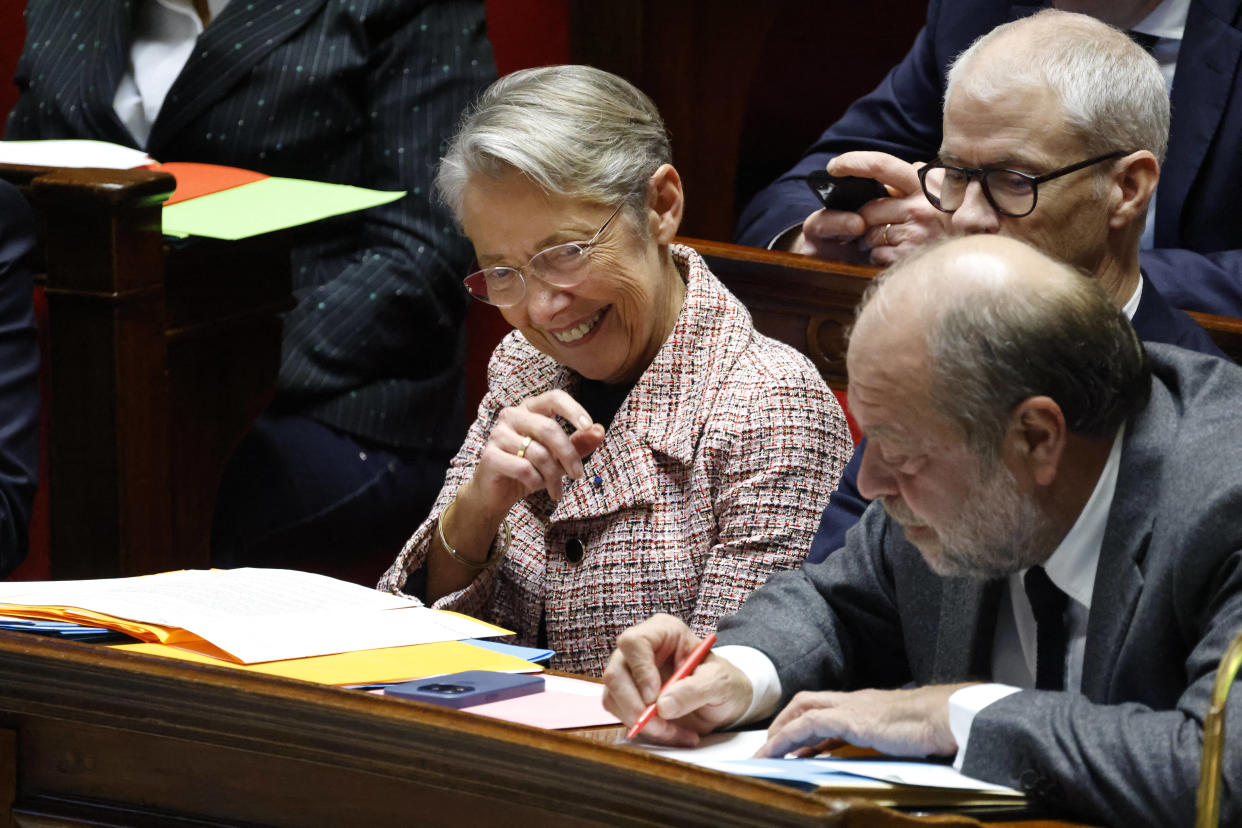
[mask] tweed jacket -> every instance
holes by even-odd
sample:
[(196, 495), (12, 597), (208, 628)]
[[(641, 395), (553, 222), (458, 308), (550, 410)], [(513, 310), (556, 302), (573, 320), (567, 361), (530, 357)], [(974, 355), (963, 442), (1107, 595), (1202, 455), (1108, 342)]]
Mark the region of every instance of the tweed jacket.
[[(585, 477), (569, 483), (559, 504), (540, 491), (515, 504), (507, 517), (514, 537), (507, 556), (497, 570), (480, 574), (468, 587), (435, 603), (516, 630), (518, 643), (535, 644), (542, 613), (555, 668), (600, 675), (619, 632), (659, 611), (683, 617), (700, 634), (707, 634), (774, 570), (796, 567), (805, 556), (819, 512), (852, 450), (844, 415), (810, 362), (790, 348), (756, 333), (747, 310), (721, 285), (691, 248), (672, 246), (673, 257), (688, 284), (684, 304), (670, 336), (618, 410), (601, 446), (584, 461)], [(495, 350), (489, 368), (489, 389), (429, 518), (419, 528), (380, 583), (380, 589), (399, 592), (411, 572), (423, 565), (439, 516), (474, 469), (501, 408), (555, 388), (573, 393), (580, 376), (535, 349), (515, 330)], [(576, 539), (585, 544), (585, 557), (578, 566), (566, 559), (565, 546)]]
[[(1154, 372), (1150, 401), (1127, 421), (1118, 476), (1102, 543), (1088, 617), (1080, 692), (1021, 690), (984, 708), (973, 720), (963, 759), (963, 772), (988, 781), (1016, 787), (1085, 822), (1128, 826), (1181, 826), (1193, 824), (1203, 736), (1202, 723), (1221, 656), (1242, 625), (1242, 429), (1242, 369), (1228, 361), (1166, 345), (1147, 344)], [(771, 657), (780, 678), (783, 704), (800, 690), (845, 690), (987, 679), (991, 674), (993, 642), (1004, 580), (938, 577), (876, 502), (846, 536), (846, 545), (820, 562), (774, 578), (720, 625), (720, 643), (754, 646)], [(1242, 738), (1226, 739), (1221, 825), (1242, 825)], [(1242, 721), (1242, 694), (1232, 694), (1228, 721)]]
[[(494, 76), (481, 0), (435, 3), (411, 0), (232, 0), (199, 36), (195, 50), (170, 89), (143, 149), (159, 161), (194, 161), (242, 167), (269, 174), (408, 192), (396, 202), (320, 223), (292, 256), (292, 279), (298, 305), (286, 315), (275, 410), (309, 416), (345, 432), (392, 447), (452, 452), (459, 444), (465, 420), (462, 374), (466, 298), (459, 281), (473, 257), (447, 210), (430, 197), (435, 163), (463, 108)], [(136, 141), (116, 116), (112, 99), (128, 63), (136, 0), (28, 0), (27, 41), (15, 77), (21, 95), (9, 118), (5, 138), (93, 138), (134, 146)]]

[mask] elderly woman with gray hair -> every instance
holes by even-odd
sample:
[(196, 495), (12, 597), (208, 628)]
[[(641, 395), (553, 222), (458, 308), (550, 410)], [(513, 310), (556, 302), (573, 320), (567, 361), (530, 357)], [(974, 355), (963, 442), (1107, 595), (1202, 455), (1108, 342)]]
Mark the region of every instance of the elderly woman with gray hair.
[(487, 394), (431, 512), (380, 582), (380, 589), (416, 594), (439, 608), (457, 610), (515, 630), (520, 643), (553, 648), (555, 668), (599, 675), (621, 631), (657, 612), (672, 613), (706, 635), (775, 570), (795, 567), (804, 557), (820, 512), (852, 450), (843, 413), (813, 367), (798, 353), (757, 333), (745, 308), (722, 287), (693, 249), (672, 243), (683, 212), (683, 192), (662, 120), (647, 96), (616, 76), (589, 67), (561, 66), (515, 72), (492, 85), (465, 117), (440, 166), (436, 185), (475, 248), (479, 268), (463, 282), (472, 297), (495, 306), (514, 328), (490, 358)]

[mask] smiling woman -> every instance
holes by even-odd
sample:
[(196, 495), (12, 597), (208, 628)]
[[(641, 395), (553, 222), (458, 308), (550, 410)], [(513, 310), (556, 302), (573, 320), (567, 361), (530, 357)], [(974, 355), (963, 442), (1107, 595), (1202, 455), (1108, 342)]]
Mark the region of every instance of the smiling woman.
[(385, 576), (380, 588), (417, 594), (439, 607), (465, 612), (517, 631), (519, 642), (555, 649), (554, 667), (599, 675), (620, 631), (658, 611), (678, 615), (704, 636), (776, 569), (795, 567), (805, 555), (818, 517), (852, 448), (843, 414), (811, 363), (791, 349), (756, 333), (746, 309), (723, 288), (692, 249), (673, 244), (685, 201), (662, 120), (646, 96), (621, 78), (589, 67), (563, 66), (517, 72), (494, 84), (467, 115), (440, 166), (437, 185), (473, 245), (480, 269), (465, 278), (466, 291), (498, 309), (514, 328), (490, 360), (488, 392), (432, 511)]
[[(646, 369), (672, 330), (683, 301), (685, 285), (670, 256), (658, 254), (660, 242), (667, 248), (679, 223), (682, 199), (679, 179), (673, 166), (663, 163), (649, 179), (652, 232), (636, 232), (635, 221), (627, 211), (614, 221), (620, 209), (586, 203), (576, 197), (546, 194), (518, 171), (505, 172), (499, 179), (476, 175), (466, 189), (461, 218), (466, 235), (472, 240), (480, 263), (526, 260), (526, 250), (539, 251), (521, 269), (489, 267), (514, 274), (524, 288), (515, 301), (507, 300), (500, 312), (536, 348), (589, 379), (613, 383), (632, 382)], [(567, 249), (581, 250), (571, 271), (550, 266), (549, 257)], [(578, 244), (560, 239), (592, 239)]]

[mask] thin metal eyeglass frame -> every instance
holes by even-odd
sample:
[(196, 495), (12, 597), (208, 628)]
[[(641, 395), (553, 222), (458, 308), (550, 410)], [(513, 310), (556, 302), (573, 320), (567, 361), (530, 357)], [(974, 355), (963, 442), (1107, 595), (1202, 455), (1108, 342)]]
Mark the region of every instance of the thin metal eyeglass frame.
[[(526, 297), (527, 279), (524, 269), (530, 267), (532, 261), (549, 252), (567, 246), (577, 246), (586, 255), (605, 232), (624, 206), (624, 201), (613, 212), (588, 241), (580, 242), (566, 242), (543, 249), (531, 256), (527, 263), (519, 267), (501, 266), (494, 266), (474, 271), (463, 279), (463, 285), (472, 298), (495, 307), (513, 307)], [(522, 284), (522, 291), (516, 300), (502, 305), (484, 299), (473, 292), (470, 287), (470, 280), (481, 276), (486, 283), (486, 273), (498, 270), (510, 270), (516, 272)], [(573, 281), (559, 283), (547, 282), (557, 287), (570, 288), (580, 284), (585, 278), (585, 274)]]
[[(924, 195), (935, 208), (943, 212), (953, 214), (960, 206), (950, 209), (943, 207), (939, 197), (932, 194), (928, 188), (927, 175), (934, 169), (952, 170), (966, 177), (965, 188), (973, 179), (978, 179), (985, 197), (990, 205), (1001, 215), (1016, 218), (1024, 217), (1033, 212), (1038, 202), (1038, 185), (1099, 163), (1129, 155), (1129, 151), (1115, 151), (1091, 158), (1038, 176), (1006, 168), (965, 168), (936, 162), (920, 168), (917, 172)], [(1004, 173), (1018, 176), (1026, 180), (1032, 187), (1030, 208), (1021, 214), (1001, 208), (991, 193), (987, 177), (990, 173)]]

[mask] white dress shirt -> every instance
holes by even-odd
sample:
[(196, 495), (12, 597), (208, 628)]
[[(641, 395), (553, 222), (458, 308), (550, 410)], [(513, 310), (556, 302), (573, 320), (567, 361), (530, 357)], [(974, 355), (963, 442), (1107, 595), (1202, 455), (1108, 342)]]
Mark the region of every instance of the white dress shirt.
[(1130, 29), (1133, 31), (1159, 38), (1151, 52), (1159, 64), (1166, 83), (1166, 88), (1171, 91), (1175, 73), (1177, 59), (1183, 37), (1191, 0), (1163, 0), (1151, 13)]
[[(1088, 500), (1070, 530), (1044, 565), (1050, 581), (1069, 596), (1066, 614), (1066, 662), (1064, 666), (1064, 687), (1067, 692), (1080, 692), (1088, 619), (1100, 552), (1118, 476), (1124, 430), (1122, 425), (1115, 437), (1107, 460)], [(1024, 570), (1010, 575), (999, 609), (992, 653), (992, 674), (997, 683), (972, 686), (955, 692), (949, 700), (950, 726), (959, 748), (955, 765), (960, 768), (965, 756), (971, 726), (976, 715), (989, 704), (1019, 690), (1034, 688), (1036, 671), (1036, 621), (1023, 585)]]
[[(142, 148), (146, 148), (151, 128), (172, 85), (188, 61), (204, 26), (191, 0), (142, 0), (136, 8), (129, 63), (114, 95), (113, 106), (119, 118)], [(212, 19), (219, 15), (230, 0), (206, 0)]]

